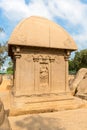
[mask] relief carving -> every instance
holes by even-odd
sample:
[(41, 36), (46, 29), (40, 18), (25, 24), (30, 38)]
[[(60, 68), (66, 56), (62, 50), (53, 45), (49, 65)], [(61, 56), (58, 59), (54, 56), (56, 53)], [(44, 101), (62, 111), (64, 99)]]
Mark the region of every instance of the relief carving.
[(60, 63), (60, 61), (59, 56), (55, 56), (47, 55), (42, 55), (34, 54), (36, 55), (27, 54), (24, 58), (26, 61), (31, 62), (33, 60), (35, 62), (49, 62), (47, 63), (56, 61), (56, 63)]
[(28, 62), (32, 62), (30, 61), (37, 62), (44, 62), (48, 63), (55, 62), (58, 64), (60, 64), (61, 60), (60, 56), (59, 55), (55, 56), (54, 54), (54, 56), (48, 55), (40, 55), (36, 54), (34, 55), (28, 54), (23, 58)]
[(48, 64), (43, 62), (44, 63), (40, 63), (40, 87), (46, 87), (44, 88), (48, 87), (49, 83), (49, 71)]

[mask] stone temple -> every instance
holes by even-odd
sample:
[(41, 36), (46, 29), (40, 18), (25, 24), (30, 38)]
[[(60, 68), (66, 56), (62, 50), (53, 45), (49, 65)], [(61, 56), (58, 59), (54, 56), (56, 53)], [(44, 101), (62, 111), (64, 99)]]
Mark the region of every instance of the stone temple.
[(55, 23), (47, 19), (41, 17), (33, 16), (21, 21), (14, 30), (8, 42), (8, 52), (12, 59), (14, 64), (14, 79), (13, 86), (11, 92), (11, 98), (13, 106), (17, 108), (22, 108), (27, 105), (28, 110), (44, 109), (54, 108), (55, 110), (55, 105), (51, 105), (52, 103), (57, 104), (57, 101), (71, 99), (67, 95), (71, 94), (70, 93), (68, 85), (68, 60), (71, 52), (76, 50), (78, 48), (77, 47), (74, 41), (68, 33), (61, 27)]

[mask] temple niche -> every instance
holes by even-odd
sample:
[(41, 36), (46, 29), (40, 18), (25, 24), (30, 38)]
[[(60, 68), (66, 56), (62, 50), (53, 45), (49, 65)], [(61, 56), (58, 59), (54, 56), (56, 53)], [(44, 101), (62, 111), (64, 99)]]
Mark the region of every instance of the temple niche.
[(58, 99), (58, 95), (62, 94), (66, 95), (69, 93), (68, 80), (68, 60), (71, 52), (76, 50), (77, 48), (76, 44), (66, 31), (61, 27), (55, 23), (47, 19), (40, 17), (32, 16), (20, 22), (14, 30), (8, 42), (8, 49), (9, 55), (12, 59), (14, 64), (14, 82), (13, 87), (11, 91), (11, 95), (13, 100), (13, 104), (16, 104), (16, 106), (19, 106), (19, 104), (28, 104), (44, 102), (54, 101)]

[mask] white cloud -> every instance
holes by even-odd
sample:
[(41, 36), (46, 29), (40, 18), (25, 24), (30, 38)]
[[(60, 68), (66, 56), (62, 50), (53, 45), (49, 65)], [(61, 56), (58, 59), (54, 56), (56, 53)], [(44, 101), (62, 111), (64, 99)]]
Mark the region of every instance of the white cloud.
[(84, 13), (85, 9), (84, 11), (84, 7), (86, 10), (87, 5), (85, 8), (85, 4), (84, 6), (80, 1), (81, 0), (59, 0), (61, 1), (55, 0), (51, 0), (53, 1), (49, 3), (51, 6), (50, 5), (50, 9), (54, 14), (55, 15), (67, 20), (73, 24), (78, 24), (82, 21), (82, 17)]
[[(10, 14), (14, 14), (14, 15), (16, 18), (25, 17), (28, 15), (30, 15), (34, 14), (42, 16), (44, 15), (48, 17), (48, 19), (51, 15), (52, 17), (55, 16), (60, 16), (62, 18), (67, 19), (74, 23), (75, 22), (79, 22), (79, 19), (80, 21), (83, 15), (84, 9), (85, 7), (85, 10), (87, 6), (83, 5), (80, 1), (81, 0), (60, 0), (62, 1), (56, 0), (41, 0), (35, 1), (37, 0), (31, 0), (30, 3), (31, 4), (26, 5), (24, 0), (10, 0), (12, 1), (6, 0), (1, 0), (0, 5), (0, 7), (4, 9), (5, 14), (8, 18), (13, 19), (13, 15)], [(47, 6), (46, 7), (46, 2), (49, 5)], [(18, 16), (20, 17), (17, 17)]]
[(14, 21), (18, 21), (23, 18), (30, 17), (28, 16), (34, 15), (43, 16), (48, 18), (51, 17), (51, 14), (50, 14), (48, 9), (46, 7), (43, 0), (38, 0), (38, 2), (35, 0), (30, 0), (32, 1), (28, 4), (30, 5), (25, 4), (25, 1), (23, 0), (10, 0), (12, 1), (6, 0), (1, 0), (0, 7), (4, 10), (4, 14), (9, 20)]
[[(32, 15), (36, 15), (46, 17), (46, 18), (54, 20), (54, 17), (58, 17), (62, 19), (62, 20), (66, 20), (68, 24), (68, 26), (72, 26), (74, 29), (77, 26), (81, 27), (80, 31), (78, 34), (76, 29), (76, 32), (71, 34), (77, 43), (80, 49), (81, 48), (85, 47), (87, 48), (86, 42), (87, 40), (87, 22), (87, 13), (86, 15), (87, 9), (87, 4), (83, 4), (80, 0), (30, 0), (29, 4), (26, 4), (24, 0), (0, 0), (0, 8), (4, 9), (3, 10), (4, 15), (11, 21), (9, 22), (15, 22), (27, 17), (31, 16)], [(84, 42), (84, 47), (83, 45)]]
[(57, 16), (59, 17), (67, 20), (73, 24), (78, 24), (83, 20), (82, 17), (84, 17), (85, 10), (87, 10), (87, 6), (81, 3), (80, 0), (59, 0), (61, 1), (57, 0), (41, 0), (35, 1), (37, 0), (31, 0), (29, 4), (27, 5), (24, 0), (1, 0), (0, 5), (0, 6), (4, 11), (5, 16), (9, 19), (12, 20), (19, 20), (19, 19), (27, 17), (32, 15), (36, 15), (43, 16), (48, 18), (53, 19), (53, 17)]
[[(52, 17), (53, 17), (48, 8), (46, 4), (45, 5), (45, 0), (38, 0), (38, 2), (35, 0), (31, 0), (30, 4), (28, 6), (28, 10), (29, 8), (30, 15), (34, 15), (43, 16), (47, 18), (52, 19)], [(31, 9), (31, 13), (30, 11)]]
[(6, 36), (6, 33), (4, 32), (0, 32), (0, 41), (4, 40)]
[(27, 10), (27, 6), (25, 5), (24, 0), (10, 0), (12, 1), (8, 0), (1, 0), (0, 5), (0, 6), (3, 10), (5, 16), (10, 20), (15, 21), (19, 20), (25, 16), (26, 17)]
[(73, 37), (78, 45), (79, 49), (79, 50), (84, 49), (86, 48), (87, 50), (87, 32), (85, 32), (75, 35), (73, 35)]

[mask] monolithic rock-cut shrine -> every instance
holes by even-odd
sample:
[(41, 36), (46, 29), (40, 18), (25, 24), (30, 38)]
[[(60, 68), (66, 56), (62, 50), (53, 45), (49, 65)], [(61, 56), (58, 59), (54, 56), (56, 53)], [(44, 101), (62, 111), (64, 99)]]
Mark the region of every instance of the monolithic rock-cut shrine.
[[(32, 16), (20, 22), (14, 30), (8, 42), (8, 46), (9, 48), (8, 52), (12, 59), (14, 64), (14, 81), (12, 91), (11, 93), (13, 104), (18, 107), (29, 105), (30, 109), (37, 106), (40, 107), (47, 102), (47, 105), (45, 105), (45, 108), (49, 106), (49, 102), (52, 103), (60, 99), (64, 100), (62, 99), (64, 94), (66, 98), (67, 97), (65, 94), (69, 93), (68, 82), (68, 59), (70, 55), (71, 52), (76, 50), (77, 48), (76, 44), (75, 43), (68, 33), (61, 27), (55, 23), (47, 19), (40, 17)], [(34, 107), (34, 104), (38, 104), (36, 105)], [(61, 96), (58, 95), (63, 95)]]

